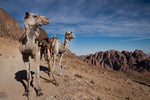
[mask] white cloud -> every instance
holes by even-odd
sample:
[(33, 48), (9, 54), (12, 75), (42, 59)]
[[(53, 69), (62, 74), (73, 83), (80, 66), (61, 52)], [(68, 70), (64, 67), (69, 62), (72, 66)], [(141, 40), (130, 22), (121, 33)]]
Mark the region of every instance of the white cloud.
[(127, 42), (134, 41), (147, 39), (150, 39), (150, 37), (143, 37), (139, 38), (136, 38), (134, 39), (122, 40)]

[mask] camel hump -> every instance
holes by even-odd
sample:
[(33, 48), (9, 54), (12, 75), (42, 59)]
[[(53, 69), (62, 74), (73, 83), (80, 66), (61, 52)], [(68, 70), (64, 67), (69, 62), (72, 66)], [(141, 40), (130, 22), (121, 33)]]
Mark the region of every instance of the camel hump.
[(45, 30), (39, 27), (38, 28), (40, 33), (38, 37), (38, 41), (41, 42), (42, 40), (46, 40), (48, 43), (49, 38)]
[(19, 40), (19, 42), (22, 42), (25, 36), (25, 32), (24, 32)]

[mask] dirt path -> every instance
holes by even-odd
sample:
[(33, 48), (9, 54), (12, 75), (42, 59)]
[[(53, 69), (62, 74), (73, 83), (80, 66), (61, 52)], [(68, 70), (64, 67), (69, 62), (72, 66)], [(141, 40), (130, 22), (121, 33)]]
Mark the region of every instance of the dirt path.
[[(63, 77), (61, 77), (56, 74), (60, 71), (58, 71), (58, 66), (56, 66), (55, 72), (55, 76), (57, 80), (60, 85), (58, 86), (54, 86), (56, 85), (52, 83), (52, 77), (49, 77), (47, 73), (47, 64), (45, 61), (41, 61), (40, 71), (40, 75), (41, 87), (43, 91), (44, 95), (41, 97), (36, 96), (36, 92), (35, 91), (32, 87), (30, 88), (31, 92), (30, 100), (150, 100), (150, 85), (148, 84), (143, 84), (137, 81), (134, 81), (125, 77), (124, 75), (117, 73), (113, 73), (103, 70), (99, 70), (91, 68), (77, 58), (70, 56), (64, 58), (63, 63), (63, 73), (64, 73)], [(26, 84), (26, 72), (25, 67), (18, 49), (18, 42), (2, 38), (0, 38), (0, 47), (1, 45), (0, 52), (0, 100), (27, 100), (27, 97), (23, 96), (22, 94), (24, 93)], [(31, 68), (32, 72), (36, 72), (34, 71), (34, 62), (32, 59), (32, 65), (33, 67)], [(34, 78), (34, 73), (33, 76)]]

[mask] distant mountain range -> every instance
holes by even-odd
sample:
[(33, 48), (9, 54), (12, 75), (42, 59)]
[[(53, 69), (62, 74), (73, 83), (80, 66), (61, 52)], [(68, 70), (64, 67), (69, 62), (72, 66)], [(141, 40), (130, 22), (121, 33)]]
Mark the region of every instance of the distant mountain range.
[(150, 53), (146, 54), (150, 57)]
[(107, 69), (120, 71), (124, 71), (128, 69), (130, 69), (140, 72), (146, 72), (146, 71), (150, 72), (150, 59), (144, 52), (140, 50), (136, 50), (133, 52), (124, 51), (120, 52), (116, 50), (108, 50), (110, 51), (102, 52), (98, 52), (94, 54), (90, 54), (86, 56), (81, 56), (80, 58), (87, 63), (90, 64), (101, 67)]

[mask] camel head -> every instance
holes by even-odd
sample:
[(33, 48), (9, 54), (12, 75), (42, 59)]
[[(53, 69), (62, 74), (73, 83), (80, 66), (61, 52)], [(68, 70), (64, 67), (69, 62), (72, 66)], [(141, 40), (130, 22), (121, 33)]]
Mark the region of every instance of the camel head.
[(65, 38), (71, 40), (69, 39), (74, 39), (75, 37), (74, 33), (66, 31), (65, 32)]
[(37, 15), (27, 12), (25, 12), (25, 16), (24, 21), (25, 28), (30, 28), (30, 26), (38, 27), (39, 26), (46, 25), (50, 23), (48, 18), (44, 16), (39, 15), (41, 14)]

